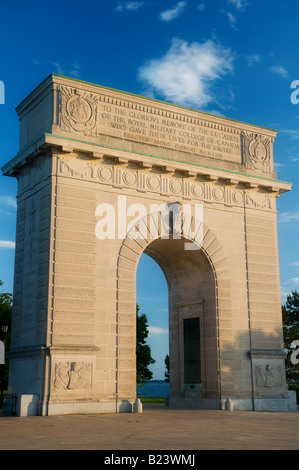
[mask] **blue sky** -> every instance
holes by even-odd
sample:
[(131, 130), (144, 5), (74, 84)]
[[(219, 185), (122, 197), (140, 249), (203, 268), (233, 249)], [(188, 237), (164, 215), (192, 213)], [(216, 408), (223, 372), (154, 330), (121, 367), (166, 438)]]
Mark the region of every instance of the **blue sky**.
[[(294, 0), (246, 0), (126, 1), (63, 1), (41, 2), (29, 1), (2, 2), (0, 21), (1, 54), (0, 63), (0, 80), (5, 84), (5, 103), (0, 105), (0, 121), (1, 143), (0, 166), (13, 158), (19, 149), (19, 125), (15, 108), (45, 77), (54, 72), (117, 89), (148, 96), (278, 130), (273, 152), (279, 180), (293, 182), (293, 190), (278, 199), (279, 220), (278, 225), (282, 298), (293, 289), (299, 289), (299, 254), (298, 239), (299, 217), (299, 195), (297, 183), (299, 172), (299, 104), (291, 103), (291, 82), (299, 80), (298, 35), (299, 1)], [(148, 315), (151, 328), (150, 342), (153, 346), (153, 356), (163, 359), (153, 369), (157, 378), (164, 377), (164, 353), (167, 349), (167, 306), (166, 283), (158, 268), (144, 254), (138, 270), (138, 300), (142, 311)], [(6, 290), (12, 291), (13, 282), (16, 196), (16, 180), (0, 175), (0, 275)], [(152, 280), (157, 281), (153, 291)], [(161, 352), (157, 345), (163, 345)]]

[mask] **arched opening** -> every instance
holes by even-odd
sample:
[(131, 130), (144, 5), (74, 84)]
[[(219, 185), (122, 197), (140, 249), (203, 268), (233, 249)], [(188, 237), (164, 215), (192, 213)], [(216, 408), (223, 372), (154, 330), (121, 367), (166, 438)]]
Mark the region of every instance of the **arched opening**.
[[(118, 325), (129, 332), (129, 325), (122, 322), (129, 318), (126, 312), (130, 308), (133, 315), (133, 302), (131, 308), (128, 299), (136, 299), (136, 276), (138, 263), (143, 253), (149, 256), (156, 261), (164, 274), (168, 284), (169, 320), (169, 370), (170, 374), (169, 393), (169, 405), (219, 409), (221, 396), (219, 318), (222, 311), (229, 309), (229, 303), (219, 298), (219, 290), (229, 289), (230, 282), (226, 259), (222, 248), (214, 234), (205, 226), (201, 246), (186, 249), (186, 242), (190, 241), (182, 235), (179, 239), (170, 234), (168, 238), (138, 239), (128, 236), (123, 242), (118, 261), (118, 286), (127, 288), (118, 288)], [(119, 382), (119, 390), (133, 390), (132, 382), (127, 381), (128, 373), (123, 369), (118, 376), (125, 379)], [(133, 352), (133, 347), (128, 349), (129, 338), (119, 337), (119, 344), (126, 346), (118, 348), (119, 358), (123, 353)], [(144, 223), (149, 228), (149, 222), (145, 218)], [(123, 398), (119, 393), (118, 398)]]
[(136, 279), (136, 297), (137, 303), (140, 308), (140, 314), (145, 314), (147, 318), (149, 327), (149, 335), (146, 342), (151, 349), (151, 354), (156, 363), (147, 366), (153, 375), (150, 383), (145, 384), (140, 391), (141, 396), (162, 397), (168, 396), (169, 392), (169, 387), (168, 382), (165, 382), (165, 374), (166, 370), (165, 361), (167, 355), (169, 355), (169, 317), (168, 294), (168, 285), (164, 274), (159, 265), (149, 256), (143, 253), (138, 264)]
[(169, 344), (170, 394), (169, 399), (170, 405), (192, 404), (200, 406), (203, 399), (215, 399), (219, 398), (218, 381), (218, 355), (216, 297), (215, 280), (213, 270), (207, 257), (201, 249), (185, 250), (185, 239), (173, 239), (157, 239), (148, 245), (145, 252), (158, 262), (167, 279), (168, 285), (169, 307)]

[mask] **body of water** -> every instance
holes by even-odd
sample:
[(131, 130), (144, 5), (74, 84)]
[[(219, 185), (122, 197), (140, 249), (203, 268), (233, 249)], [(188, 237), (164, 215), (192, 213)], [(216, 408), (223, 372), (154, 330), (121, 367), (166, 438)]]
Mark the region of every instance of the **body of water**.
[[(138, 396), (147, 397), (167, 397), (169, 394), (169, 383), (162, 381), (157, 380), (153, 380), (148, 382), (140, 389), (140, 395)], [(138, 389), (137, 392), (138, 394)]]

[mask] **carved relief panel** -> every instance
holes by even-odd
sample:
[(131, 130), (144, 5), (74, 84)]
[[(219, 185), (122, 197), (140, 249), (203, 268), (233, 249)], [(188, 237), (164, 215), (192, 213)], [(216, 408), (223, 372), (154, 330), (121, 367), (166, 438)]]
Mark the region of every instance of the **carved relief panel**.
[(58, 391), (65, 390), (91, 389), (91, 378), (92, 364), (89, 362), (73, 361), (75, 362), (57, 362), (54, 367), (54, 389)]
[(255, 371), (256, 387), (264, 387), (268, 388), (281, 387), (282, 385), (282, 369), (281, 365), (275, 364), (269, 364), (262, 363), (255, 365)]

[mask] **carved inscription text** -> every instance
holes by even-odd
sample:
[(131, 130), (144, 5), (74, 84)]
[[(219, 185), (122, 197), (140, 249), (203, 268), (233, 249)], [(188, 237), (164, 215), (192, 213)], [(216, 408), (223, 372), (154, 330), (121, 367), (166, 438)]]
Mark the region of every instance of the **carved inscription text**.
[(232, 161), (239, 161), (241, 153), (241, 146), (240, 135), (229, 132), (225, 130), (210, 127), (199, 119), (182, 120), (180, 115), (176, 115), (176, 118), (172, 118), (159, 114), (136, 110), (128, 109), (115, 105), (99, 103), (99, 131), (113, 135), (117, 133), (121, 133), (124, 139), (133, 140), (147, 144), (159, 146), (215, 158), (226, 159)]

